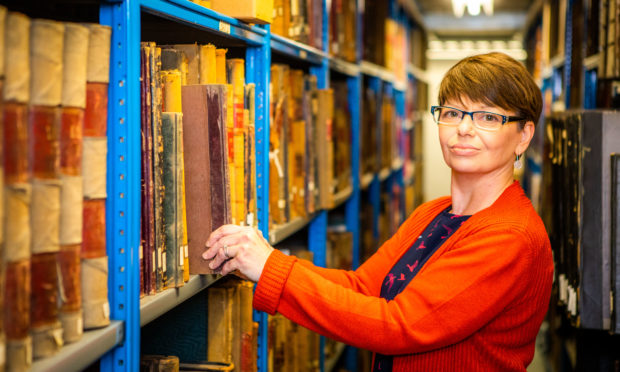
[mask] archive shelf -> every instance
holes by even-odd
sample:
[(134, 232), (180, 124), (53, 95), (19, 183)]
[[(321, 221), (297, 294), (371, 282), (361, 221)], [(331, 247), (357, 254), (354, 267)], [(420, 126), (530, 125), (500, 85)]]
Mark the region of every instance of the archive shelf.
[(322, 51), (312, 47), (284, 37), (276, 34), (270, 34), (271, 39), (270, 44), (273, 52), (277, 52), (287, 56), (293, 57), (309, 63), (320, 65), (326, 57), (326, 54)]
[(275, 245), (281, 242), (290, 236), (301, 230), (307, 226), (311, 222), (315, 215), (312, 215), (308, 217), (298, 217), (289, 222), (285, 224), (279, 225), (275, 225), (269, 232), (269, 241), (271, 245)]

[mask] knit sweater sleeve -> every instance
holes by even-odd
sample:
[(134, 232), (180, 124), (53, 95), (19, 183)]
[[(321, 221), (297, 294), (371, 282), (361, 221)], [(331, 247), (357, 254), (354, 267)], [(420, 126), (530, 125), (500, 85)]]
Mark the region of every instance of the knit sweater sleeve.
[[(262, 274), (267, 279), (275, 274), (280, 275), (277, 281), (260, 279), (255, 293), (254, 304), (256, 309), (273, 313), (277, 311), (295, 322), (316, 332), (354, 346), (385, 354), (408, 354), (436, 349), (463, 340), (481, 328), (505, 308), (530, 285), (528, 280), (535, 264), (531, 253), (536, 243), (526, 232), (498, 224), (467, 236), (458, 241), (451, 238), (445, 243), (449, 248), (434, 255), (399, 296), (392, 301), (360, 293), (323, 277), (308, 267), (296, 263), (294, 258), (283, 259), (280, 252), (273, 252)], [(376, 281), (381, 283), (384, 277), (376, 277)]]

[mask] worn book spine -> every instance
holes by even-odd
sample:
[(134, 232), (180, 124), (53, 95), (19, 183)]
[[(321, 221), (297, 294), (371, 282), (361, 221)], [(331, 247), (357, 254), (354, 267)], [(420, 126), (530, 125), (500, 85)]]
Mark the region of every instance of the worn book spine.
[(334, 151), (332, 131), (333, 129), (333, 121), (334, 99), (333, 90), (328, 89), (326, 90), (319, 90), (318, 95), (319, 109), (319, 113), (316, 132), (317, 138), (315, 142), (317, 146), (318, 161), (317, 165), (319, 170), (318, 175), (320, 194), (320, 207), (323, 209), (331, 209), (334, 205), (334, 184), (333, 186), (334, 174), (333, 170), (334, 164)]
[(191, 44), (177, 44), (172, 46), (173, 48), (182, 52), (183, 53), (184, 63), (187, 67), (186, 68), (186, 78), (183, 85), (192, 85), (200, 83), (199, 77), (200, 65), (200, 47), (195, 43)]
[(306, 147), (305, 155), (304, 184), (305, 208), (308, 214), (314, 213), (316, 209), (316, 199), (317, 193), (315, 172), (316, 170), (316, 160), (314, 140), (315, 122), (315, 109), (312, 107), (317, 105), (316, 100), (316, 77), (312, 75), (306, 75), (304, 78), (304, 88), (302, 104), (303, 118), (305, 122), (305, 149)]
[[(5, 298), (5, 271), (4, 222), (4, 148), (2, 128), (0, 131), (0, 310), (5, 308), (4, 300)], [(5, 73), (4, 65), (5, 51), (4, 44), (5, 30), (7, 10), (5, 6), (0, 6), (0, 93), (3, 89)], [(4, 372), (6, 364), (6, 339), (4, 327), (4, 320), (0, 317), (0, 371)], [(3, 112), (3, 100), (0, 98), (0, 116)], [(2, 310), (2, 317), (4, 312)]]
[(83, 327), (81, 302), (80, 263), (82, 245), (83, 211), (82, 148), (83, 137), (84, 113), (86, 101), (86, 78), (89, 31), (86, 26), (73, 23), (65, 23), (63, 60), (62, 111), (59, 140), (60, 146), (60, 175), (61, 183), (60, 206), (60, 249), (59, 258), (61, 289), (59, 317), (63, 328), (63, 339), (65, 343), (75, 342), (82, 337)]
[(233, 309), (234, 305), (232, 300), (234, 288), (223, 286), (216, 286), (208, 289), (207, 344), (207, 360), (217, 362), (229, 363), (233, 362)]
[(151, 97), (152, 101), (151, 105), (152, 125), (153, 155), (153, 180), (155, 233), (154, 244), (154, 250), (155, 274), (154, 278), (155, 290), (157, 293), (163, 289), (163, 255), (165, 247), (165, 239), (163, 215), (163, 193), (164, 195), (162, 166), (163, 160), (163, 139), (161, 134), (162, 92), (162, 86), (160, 77), (161, 65), (161, 48), (156, 47), (154, 43), (150, 43), (152, 52), (151, 55)]
[(257, 339), (256, 324), (253, 320), (253, 316), (252, 301), (254, 284), (249, 281), (240, 281), (237, 289), (239, 292), (240, 323), (236, 326), (240, 333), (240, 343), (241, 347), (240, 364), (240, 371), (247, 372), (254, 372), (257, 368)]
[(110, 323), (110, 311), (107, 296), (107, 267), (105, 209), (106, 194), (107, 122), (107, 109), (110, 59), (111, 27), (97, 24), (88, 24), (89, 36), (87, 59), (87, 75), (85, 116), (83, 138), (83, 153), (82, 164), (84, 201), (81, 275), (82, 287), (82, 300), (84, 329), (100, 328)]
[(245, 138), (244, 133), (244, 108), (245, 72), (243, 59), (231, 59), (227, 61), (227, 67), (229, 83), (231, 85), (233, 98), (232, 105), (233, 108), (232, 113), (234, 123), (233, 138), (234, 185), (233, 210), (234, 219), (236, 224), (245, 224), (245, 193), (244, 180), (245, 182), (244, 169)]
[[(216, 66), (217, 62), (216, 59), (216, 47), (211, 44), (199, 45), (200, 52), (199, 65), (199, 84), (213, 84), (217, 83), (218, 78), (216, 74), (217, 72)], [(219, 53), (225, 55), (226, 51), (221, 48)]]
[(244, 186), (246, 195), (245, 199), (246, 203), (246, 224), (249, 226), (257, 226), (258, 222), (257, 216), (257, 198), (256, 175), (256, 161), (255, 154), (256, 150), (255, 123), (255, 84), (246, 84), (245, 94), (247, 121), (244, 116), (244, 122), (247, 122), (246, 132), (245, 130), (246, 138), (245, 165), (244, 175), (245, 173), (245, 184)]
[(142, 197), (143, 199), (142, 220), (144, 275), (144, 291), (146, 295), (153, 294), (156, 292), (156, 265), (155, 254), (156, 250), (155, 239), (155, 223), (154, 200), (155, 195), (154, 184), (154, 152), (152, 102), (151, 73), (151, 66), (153, 49), (149, 44), (143, 42), (141, 48), (144, 61), (142, 98), (143, 104), (142, 131), (143, 151), (142, 155), (144, 191)]
[(165, 233), (165, 244), (166, 248), (164, 256), (166, 262), (163, 266), (164, 272), (164, 288), (171, 288), (177, 286), (177, 275), (179, 263), (179, 256), (180, 238), (179, 233), (181, 226), (180, 210), (178, 207), (178, 196), (180, 192), (179, 184), (178, 159), (177, 125), (182, 125), (180, 118), (181, 113), (169, 112), (162, 112), (162, 118), (163, 156), (163, 182), (165, 191), (163, 206)]
[[(215, 84), (227, 84), (226, 56), (227, 49), (215, 49), (215, 69), (216, 79)], [(209, 73), (213, 73), (210, 70)], [(207, 67), (210, 68), (212, 67)]]
[(187, 220), (189, 264), (190, 274), (211, 273), (207, 263), (201, 256), (204, 251), (204, 245), (212, 229), (211, 200), (211, 187), (215, 184), (210, 180), (211, 152), (209, 146), (210, 139), (208, 123), (207, 86), (194, 85), (182, 87), (183, 121), (183, 135), (184, 157), (186, 184)]
[(148, 227), (150, 222), (148, 216), (149, 205), (149, 200), (147, 196), (147, 181), (149, 177), (148, 163), (149, 155), (146, 132), (146, 123), (150, 118), (150, 112), (147, 108), (147, 104), (148, 78), (146, 73), (148, 57), (148, 48), (143, 41), (141, 42), (140, 53), (140, 93), (141, 115), (141, 125), (140, 129), (141, 139), (141, 206), (140, 229), (140, 298), (144, 297), (147, 293), (148, 280), (147, 257), (144, 252), (148, 249), (149, 232)]
[(3, 116), (4, 126), (3, 130), (4, 150), (4, 210), (12, 212), (3, 215), (5, 274), (5, 295), (3, 317), (6, 339), (6, 370), (11, 371), (19, 371), (28, 370), (32, 362), (32, 340), (30, 336), (30, 308), (31, 286), (30, 275), (31, 241), (30, 218), (30, 193), (28, 155), (28, 103), (30, 99), (30, 56), (29, 49), (31, 20), (21, 13), (8, 12), (6, 16), (5, 39), (5, 77), (3, 95)]
[(185, 171), (184, 156), (183, 135), (182, 112), (178, 113), (179, 119), (176, 136), (177, 142), (177, 146), (178, 178), (179, 195), (177, 195), (177, 205), (180, 215), (179, 225), (180, 244), (178, 252), (179, 258), (179, 265), (176, 286), (181, 286), (189, 280), (189, 266), (188, 247), (187, 224), (186, 196), (185, 193)]
[(30, 171), (32, 188), (31, 213), (32, 238), (31, 243), (31, 268), (32, 272), (31, 303), (31, 333), (33, 340), (33, 359), (51, 356), (63, 346), (62, 327), (58, 317), (58, 254), (60, 250), (59, 237), (60, 213), (59, 142), (62, 87), (64, 29), (64, 24), (52, 20), (34, 19), (31, 25), (30, 59), (31, 63), (31, 85), (29, 119), (29, 141)]

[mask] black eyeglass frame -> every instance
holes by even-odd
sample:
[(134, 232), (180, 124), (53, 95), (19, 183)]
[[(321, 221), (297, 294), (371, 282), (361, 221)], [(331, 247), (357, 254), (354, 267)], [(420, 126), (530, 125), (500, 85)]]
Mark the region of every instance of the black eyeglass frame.
[[(507, 116), (502, 114), (486, 111), (476, 111), (470, 112), (466, 111), (456, 108), (448, 106), (431, 106), (430, 112), (434, 119), (434, 113), (436, 109), (445, 108), (452, 109), (461, 112), (462, 114), (459, 124), (463, 120), (465, 115), (469, 115), (473, 123), (474, 121), (473, 114), (480, 113), (485, 113), (489, 114), (498, 115), (502, 117), (502, 121), (501, 125), (511, 122), (519, 122), (527, 120), (521, 117), (515, 116)], [(438, 120), (434, 120), (438, 123)], [(440, 123), (443, 124), (445, 123)]]

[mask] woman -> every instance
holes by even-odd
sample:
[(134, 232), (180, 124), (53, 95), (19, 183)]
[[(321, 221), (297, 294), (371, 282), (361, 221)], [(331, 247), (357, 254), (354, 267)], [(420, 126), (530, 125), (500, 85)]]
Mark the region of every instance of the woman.
[(533, 358), (536, 335), (547, 310), (552, 281), (553, 267), (550, 245), (544, 226), (518, 183), (513, 180), (513, 170), (530, 143), (542, 107), (540, 91), (523, 65), (505, 54), (491, 53), (466, 58), (450, 69), (440, 85), (439, 105), (430, 109), (437, 124), (444, 160), (451, 169), (451, 196), (437, 199), (419, 206), (391, 238), (355, 272), (319, 268), (273, 249), (255, 229), (227, 225), (213, 232), (202, 258), (214, 260), (209, 265), (225, 274), (238, 270), (249, 279), (258, 282), (254, 297), (254, 308), (273, 314), (278, 312), (307, 328), (348, 344), (375, 352), (373, 371), (524, 371)]

